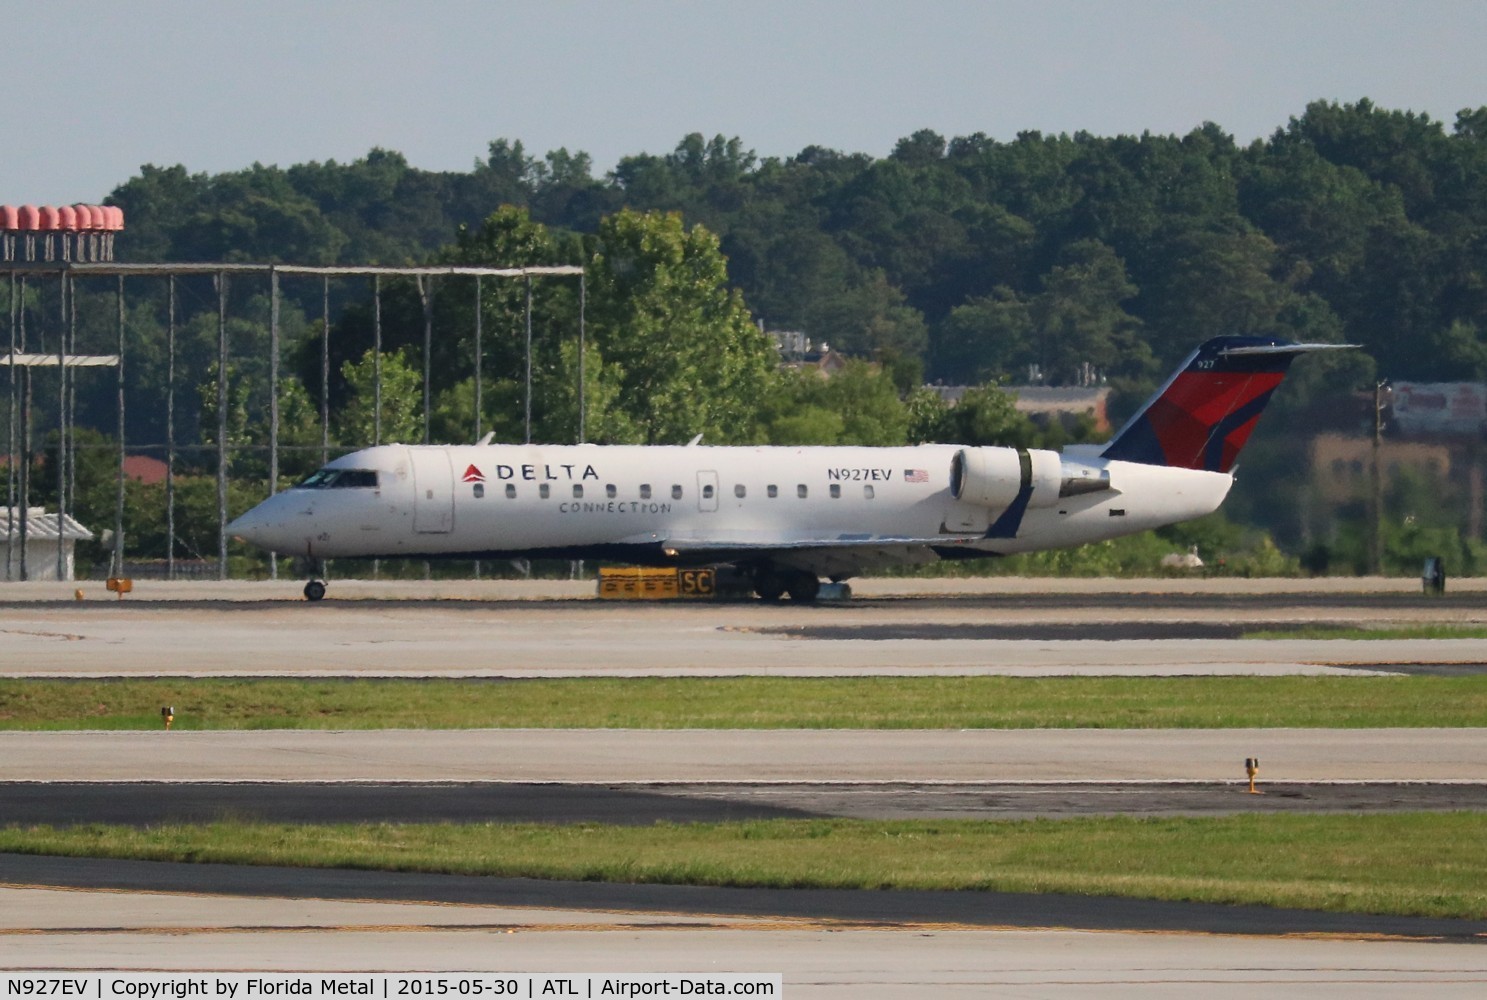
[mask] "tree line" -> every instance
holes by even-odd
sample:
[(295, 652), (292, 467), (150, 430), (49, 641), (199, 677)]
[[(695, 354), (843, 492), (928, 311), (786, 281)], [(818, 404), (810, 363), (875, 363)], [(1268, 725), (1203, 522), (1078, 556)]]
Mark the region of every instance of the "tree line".
[[(1011, 140), (914, 132), (883, 158), (810, 146), (791, 158), (758, 157), (736, 137), (688, 135), (670, 153), (628, 156), (600, 177), (584, 152), (530, 155), (519, 141), (497, 139), (468, 172), (427, 172), (380, 148), (351, 163), (328, 161), (210, 175), (146, 165), (107, 199), (127, 212), (118, 255), (128, 261), (273, 261), (318, 264), (584, 264), (590, 341), (585, 362), (589, 441), (679, 441), (891, 444), (925, 439), (1043, 443), (1052, 432), (1023, 422), (993, 388), (1004, 382), (1105, 383), (1116, 389), (1116, 417), (1130, 410), (1195, 343), (1221, 333), (1275, 333), (1299, 340), (1361, 343), (1363, 350), (1307, 360), (1275, 404), (1292, 415), (1375, 379), (1484, 380), (1487, 365), (1487, 108), (1461, 111), (1449, 127), (1425, 114), (1380, 108), (1369, 102), (1314, 102), (1268, 137), (1243, 146), (1212, 122), (1183, 135), (1020, 134)], [(430, 288), (391, 282), (382, 303), (384, 377), (419, 379), (424, 318), (435, 322), (433, 438), (467, 440), (473, 411), (473, 296), (449, 283)], [(534, 294), (536, 438), (573, 441), (577, 430), (577, 288), (552, 281)], [(333, 290), (329, 400), (336, 441), (368, 441), (371, 304), (365, 289), (341, 283)], [(503, 440), (519, 439), (524, 287), (489, 281), (482, 290), (484, 426)], [(283, 320), (293, 376), (282, 382), (285, 433), (313, 453), (319, 433), (320, 288), (290, 289)], [(266, 389), (264, 288), (233, 289), (233, 433), (245, 442), (261, 432)], [(130, 437), (159, 442), (162, 369), (159, 292), (129, 306), (142, 351), (131, 388)], [(859, 360), (831, 382), (779, 371), (763, 330), (798, 330)], [(182, 337), (200, 372), (211, 370), (216, 317), (200, 307)], [(1240, 516), (1271, 527), (1294, 544), (1309, 541), (1297, 518), (1239, 497)], [(384, 397), (383, 440), (421, 432), (405, 391)], [(209, 444), (216, 424), (212, 391), (183, 408), (191, 441)], [(964, 409), (945, 411), (922, 388), (924, 381), (984, 386)], [(1261, 441), (1249, 469), (1284, 478), (1295, 456)], [(109, 393), (97, 393), (92, 423), (108, 430)]]
[(1114, 136), (1021, 134), (1007, 142), (979, 134), (948, 139), (926, 129), (901, 140), (885, 158), (810, 147), (791, 158), (758, 158), (738, 138), (686, 136), (671, 153), (632, 155), (598, 178), (587, 155), (561, 149), (533, 157), (517, 141), (497, 140), (468, 173), (423, 171), (383, 149), (350, 163), (324, 162), (207, 175), (149, 165), (112, 193), (130, 221), (119, 253), (130, 260), (273, 260), (306, 263), (417, 263), (443, 251), (457, 231), (474, 231), (501, 204), (524, 208), (532, 220), (561, 234), (597, 234), (602, 220), (623, 210), (676, 212), (718, 236), (731, 282), (766, 328), (799, 330), (850, 353), (909, 368), (900, 378), (976, 383), (999, 376), (1023, 380), (1030, 369), (1051, 385), (1076, 381), (1088, 365), (1109, 379), (1151, 380), (1207, 335), (1264, 330), (1301, 338), (1357, 341), (1390, 377), (1422, 380), (1487, 376), (1487, 299), (1481, 289), (1487, 219), (1487, 108), (1461, 111), (1451, 129), (1426, 115), (1358, 103), (1315, 102), (1269, 137), (1243, 146), (1212, 122), (1183, 135)]

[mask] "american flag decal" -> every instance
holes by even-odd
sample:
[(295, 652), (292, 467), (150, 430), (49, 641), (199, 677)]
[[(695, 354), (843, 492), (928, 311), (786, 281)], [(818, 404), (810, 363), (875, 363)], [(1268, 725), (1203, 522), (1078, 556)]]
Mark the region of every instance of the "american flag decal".
[(904, 478), (906, 482), (913, 483), (929, 483), (928, 471), (920, 469), (906, 469), (904, 472)]

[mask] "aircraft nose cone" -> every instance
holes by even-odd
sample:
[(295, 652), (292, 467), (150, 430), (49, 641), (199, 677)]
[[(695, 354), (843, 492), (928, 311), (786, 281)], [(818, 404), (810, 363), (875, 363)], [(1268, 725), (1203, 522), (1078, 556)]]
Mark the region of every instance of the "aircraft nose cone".
[(268, 498), (229, 523), (227, 527), (228, 534), (258, 548), (270, 551), (285, 551), (288, 534), (285, 515), (289, 512), (285, 505), (284, 494), (278, 494)]
[(230, 536), (238, 538), (250, 544), (262, 547), (266, 525), (266, 520), (262, 514), (261, 505), (252, 509), (227, 524), (227, 531)]

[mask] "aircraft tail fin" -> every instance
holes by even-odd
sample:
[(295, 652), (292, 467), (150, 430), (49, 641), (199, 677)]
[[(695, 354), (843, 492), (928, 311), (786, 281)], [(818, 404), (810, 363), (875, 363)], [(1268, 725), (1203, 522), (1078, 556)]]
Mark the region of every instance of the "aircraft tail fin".
[(1273, 337), (1228, 336), (1211, 339), (1196, 349), (1176, 372), (1119, 431), (1101, 453), (1106, 459), (1229, 473), (1272, 394), (1284, 378), (1293, 359), (1303, 353), (1352, 347), (1356, 345), (1299, 344)]

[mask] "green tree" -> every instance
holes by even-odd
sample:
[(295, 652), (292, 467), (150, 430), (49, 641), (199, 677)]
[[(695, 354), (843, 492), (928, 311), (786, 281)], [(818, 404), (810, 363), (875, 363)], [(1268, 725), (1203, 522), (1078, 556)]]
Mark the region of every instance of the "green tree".
[(419, 443), (423, 440), (421, 371), (401, 352), (383, 353), (380, 359), (381, 392), (379, 425), (375, 376), (379, 361), (370, 350), (357, 362), (346, 362), (341, 369), (350, 391), (349, 401), (335, 413), (333, 425), (339, 440), (368, 445), (372, 443)]
[(1030, 305), (1038, 363), (1046, 380), (1055, 385), (1077, 383), (1083, 366), (1090, 365), (1097, 371), (1145, 376), (1152, 367), (1150, 348), (1139, 337), (1141, 322), (1125, 310), (1121, 304), (1135, 296), (1137, 289), (1127, 278), (1123, 261), (1106, 245), (1093, 241), (1081, 241), (1068, 248), (1065, 263), (1053, 267), (1043, 279), (1043, 288)]
[(1199, 343), (1215, 336), (1274, 333), (1278, 315), (1291, 294), (1290, 289), (1271, 275), (1277, 264), (1276, 246), (1263, 234), (1251, 231), (1225, 232), (1187, 230), (1166, 241), (1156, 255), (1160, 263), (1152, 285), (1143, 290), (1152, 300), (1147, 315), (1147, 343), (1164, 364), (1173, 364)]
[[(520, 441), (525, 439), (527, 310), (530, 286), (532, 314), (533, 438), (540, 441), (567, 442), (578, 440), (577, 410), (565, 402), (577, 382), (578, 280), (570, 277), (537, 277), (526, 279), (482, 278), (480, 289), (483, 428), (494, 431), (500, 441)], [(507, 205), (491, 213), (478, 228), (460, 230), (455, 243), (441, 251), (437, 259), (443, 263), (497, 267), (528, 267), (578, 263), (584, 254), (579, 241), (532, 220), (528, 210)], [(457, 440), (468, 438), (473, 428), (474, 299), (467, 289), (471, 279), (463, 279), (464, 287), (441, 289), (435, 302), (435, 327), (446, 332), (434, 353), (434, 370), (444, 374), (439, 391), (452, 391), (458, 385), (463, 400), (457, 408), (462, 417), (449, 425)]]
[(746, 441), (754, 436), (755, 405), (773, 369), (774, 351), (767, 338), (754, 326), (740, 294), (728, 286), (725, 262), (716, 237), (699, 225), (687, 230), (679, 215), (625, 211), (607, 218), (601, 226), (591, 267), (590, 328), (601, 355), (615, 366), (621, 380), (620, 402), (647, 443), (681, 443), (700, 433), (711, 443)]
[(942, 436), (946, 433), (946, 416), (948, 407), (937, 391), (928, 386), (919, 386), (904, 398), (904, 406), (908, 420), (907, 444), (944, 443)]
[(956, 404), (945, 411), (938, 439), (945, 442), (978, 446), (996, 445), (1001, 446), (1036, 447), (1041, 443), (1039, 430), (1028, 417), (1016, 409), (1015, 397), (994, 384), (969, 388)]
[(778, 375), (766, 400), (764, 417), (769, 443), (779, 445), (842, 445), (897, 446), (907, 443), (912, 420), (888, 371), (877, 365), (853, 359), (828, 379), (813, 370), (786, 371)]
[(1033, 349), (1033, 321), (1028, 305), (1012, 288), (1000, 286), (987, 296), (975, 298), (955, 308), (936, 328), (932, 344), (931, 372), (937, 378), (950, 384), (976, 384), (990, 379), (1012, 375), (1036, 359)]

